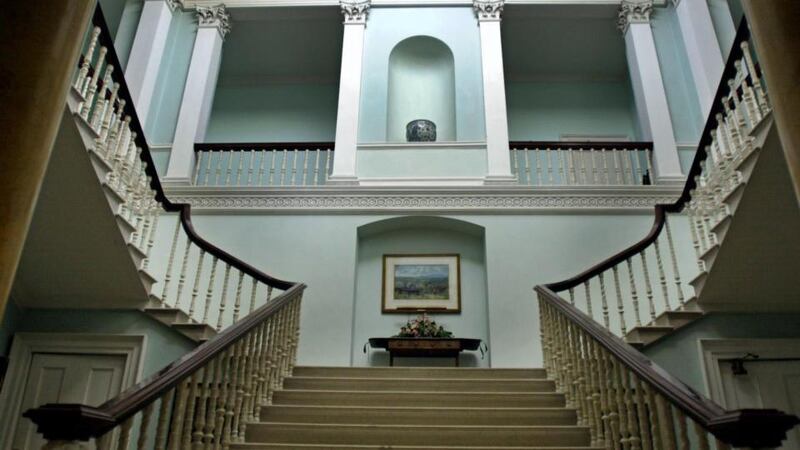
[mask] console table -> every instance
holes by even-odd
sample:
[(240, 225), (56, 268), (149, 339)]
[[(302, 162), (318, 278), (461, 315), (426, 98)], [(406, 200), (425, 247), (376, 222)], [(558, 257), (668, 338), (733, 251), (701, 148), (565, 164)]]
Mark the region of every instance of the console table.
[(474, 351), (479, 350), (481, 341), (480, 339), (467, 338), (421, 338), (399, 337), (375, 337), (368, 340), (370, 348), (383, 349), (389, 352), (390, 358), (390, 366), (393, 366), (395, 357), (441, 357), (454, 358), (455, 366), (459, 367), (459, 353), (465, 350)]

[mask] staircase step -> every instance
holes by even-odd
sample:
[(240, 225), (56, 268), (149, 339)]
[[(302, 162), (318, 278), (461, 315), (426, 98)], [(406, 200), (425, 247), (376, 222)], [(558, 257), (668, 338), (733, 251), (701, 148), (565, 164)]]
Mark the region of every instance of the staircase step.
[(360, 377), (383, 378), (456, 378), (464, 379), (468, 378), (499, 379), (503, 378), (522, 379), (546, 379), (546, 373), (544, 369), (538, 368), (507, 369), (481, 368), (439, 368), (417, 367), (323, 367), (299, 366), (294, 368), (293, 374), (297, 376), (312, 377)]
[(176, 323), (188, 323), (189, 319), (188, 315), (178, 308), (162, 307), (146, 307), (144, 312), (159, 321), (169, 326), (171, 326)]
[(704, 313), (699, 311), (681, 310), (674, 311), (666, 311), (657, 317), (653, 325), (660, 326), (670, 327), (676, 329), (686, 325), (702, 317)]
[(411, 425), (416, 424), (443, 425), (575, 425), (577, 421), (575, 410), (563, 408), (480, 408), (396, 407), (322, 406), (272, 405), (261, 410), (260, 421), (265, 422), (346, 424), (346, 423)]
[(400, 445), (423, 446), (449, 445), (462, 446), (524, 446), (533, 443), (542, 447), (563, 446), (589, 446), (589, 428), (574, 426), (447, 426), (425, 425), (371, 425), (349, 424), (304, 424), (270, 422), (248, 424), (245, 440), (249, 442), (278, 443), (318, 444)]
[(216, 335), (216, 330), (208, 324), (202, 323), (174, 323), (170, 326), (196, 342), (204, 342)]
[(625, 336), (625, 341), (631, 344), (647, 345), (673, 331), (673, 327), (669, 326), (638, 326), (628, 332)]
[(395, 445), (389, 447), (385, 445), (352, 445), (330, 444), (306, 444), (284, 443), (239, 443), (230, 445), (231, 450), (318, 450), (322, 449), (331, 450), (437, 450), (604, 450), (604, 447), (573, 446), (567, 447), (515, 446), (511, 447), (487, 446), (417, 446)]
[[(440, 392), (465, 391), (490, 392), (555, 392), (555, 382), (548, 380), (526, 379), (504, 379), (500, 380), (488, 379), (468, 379), (454, 378), (450, 379), (442, 378), (433, 379), (425, 378), (380, 378), (308, 377), (292, 376), (284, 380), (284, 387), (288, 389), (319, 390), (378, 391), (436, 391)], [(458, 373), (452, 373), (453, 377), (457, 377)]]
[(325, 405), (348, 406), (372, 406), (376, 405), (396, 407), (406, 406), (411, 407), (565, 407), (565, 399), (562, 394), (554, 393), (506, 392), (430, 392), (394, 391), (333, 391), (311, 390), (293, 390), (285, 389), (274, 392), (273, 404), (284, 405)]

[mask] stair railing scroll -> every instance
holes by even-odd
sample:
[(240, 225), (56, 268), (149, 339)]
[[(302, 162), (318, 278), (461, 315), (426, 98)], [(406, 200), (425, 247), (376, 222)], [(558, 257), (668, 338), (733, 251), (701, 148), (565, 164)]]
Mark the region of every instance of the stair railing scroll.
[(750, 133), (770, 112), (770, 105), (750, 46), (747, 23), (743, 20), (716, 96), (718, 100), (707, 122), (688, 178), (680, 198), (675, 203), (655, 205), (655, 222), (644, 239), (578, 275), (564, 281), (536, 287), (540, 307), (541, 333), (545, 367), (560, 391), (565, 393), (569, 405), (578, 411), (579, 423), (589, 427), (592, 445), (609, 449), (673, 450), (684, 449), (774, 448), (780, 446), (788, 431), (800, 422), (796, 416), (769, 409), (726, 410), (670, 375), (621, 339), (631, 326), (640, 326), (646, 320), (654, 320), (659, 312), (686, 309), (687, 302), (677, 260), (669, 215), (685, 211), (700, 271), (706, 271), (701, 257), (716, 245), (714, 228), (728, 213), (723, 200), (739, 188), (743, 180), (735, 168), (756, 150)]
[(199, 237), (192, 224), (190, 205), (173, 203), (165, 195), (133, 104), (101, 9), (98, 4), (84, 54), (80, 59), (73, 88), (79, 101), (75, 112), (96, 138), (89, 154), (107, 168), (108, 177), (102, 182), (122, 203), (117, 215), (134, 230), (130, 242), (143, 256), (141, 271), (146, 271), (156, 238), (159, 219), (174, 221), (162, 285), (155, 286), (161, 295), (151, 294), (151, 302), (161, 307), (182, 309), (192, 324), (212, 323), (220, 333), (151, 377), (98, 407), (73, 404), (49, 404), (27, 411), (24, 415), (32, 420), (48, 442), (46, 448), (75, 448), (78, 441), (94, 440), (99, 449), (221, 448), (243, 440), (246, 423), (258, 419), (261, 405), (270, 402), (272, 393), (292, 370), (299, 338), (299, 311), (305, 285), (273, 278)]

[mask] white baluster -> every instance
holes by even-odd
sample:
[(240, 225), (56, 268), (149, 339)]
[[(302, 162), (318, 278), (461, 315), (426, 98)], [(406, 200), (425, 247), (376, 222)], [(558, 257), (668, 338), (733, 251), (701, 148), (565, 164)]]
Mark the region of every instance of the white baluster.
[(299, 153), (300, 152), (296, 149), (292, 151), (292, 161), (291, 176), (289, 182), (289, 184), (293, 186), (296, 185), (297, 181), (297, 161)]
[(630, 288), (634, 310), (635, 320), (636, 326), (641, 326), (641, 322), (639, 300), (638, 294), (634, 277), (634, 274), (631, 260), (629, 257), (626, 261), (629, 277)]
[(162, 301), (165, 305), (168, 304), (168, 297), (167, 297), (169, 286), (171, 279), (172, 268), (174, 263), (174, 258), (177, 247), (178, 237), (181, 225), (180, 217), (176, 217), (176, 223), (167, 264), (161, 296)]
[(231, 184), (232, 168), (233, 157), (236, 151), (235, 150), (231, 150), (227, 152), (228, 158), (227, 162), (226, 175), (224, 185), (226, 186), (230, 186)]
[(302, 176), (302, 180), (301, 185), (305, 186), (306, 184), (307, 186), (307, 176), (309, 172), (309, 168), (308, 164), (309, 160), (309, 150), (305, 148), (304, 152)]
[(248, 175), (246, 184), (249, 186), (252, 185), (254, 168), (255, 154), (255, 149), (251, 149), (250, 151), (250, 155), (248, 167)]
[(283, 155), (281, 164), (280, 175), (280, 181), (279, 185), (284, 187), (285, 181), (285, 177), (287, 169), (287, 151), (288, 150), (284, 149), (282, 155)]
[(195, 153), (197, 155), (194, 174), (193, 175), (193, 181), (194, 185), (198, 185), (199, 183), (200, 168), (201, 168), (203, 160), (203, 154), (207, 152), (199, 151)]
[(216, 273), (216, 269), (218, 262), (218, 257), (214, 256), (212, 259), (211, 270), (210, 272), (208, 285), (206, 293), (203, 316), (201, 322), (204, 323), (208, 323), (208, 316), (209, 312), (213, 299), (213, 292)]
[(226, 263), (225, 265), (225, 269), (221, 297), (219, 309), (219, 314), (217, 322), (217, 331), (221, 331), (223, 322), (224, 313), (226, 306), (226, 302), (228, 287), (229, 277), (231, 268), (230, 264)]
[(86, 94), (85, 89), (87, 82), (88, 73), (93, 59), (101, 29), (98, 27), (94, 27), (92, 31), (87, 50), (75, 80), (74, 87), (83, 97)]
[(269, 177), (267, 185), (272, 187), (275, 171), (275, 161), (277, 156), (277, 152), (273, 149), (270, 153), (271, 153), (271, 160), (269, 173)]
[(241, 186), (241, 176), (244, 169), (243, 162), (245, 154), (245, 150), (240, 150), (236, 152), (238, 155), (238, 167), (236, 177), (235, 185), (237, 186)]
[(262, 185), (263, 176), (265, 171), (265, 166), (266, 150), (262, 149), (260, 153), (261, 153), (261, 159), (260, 157), (258, 176), (257, 181), (257, 185), (260, 186)]
[(195, 311), (197, 298), (199, 294), (199, 285), (202, 273), (204, 259), (205, 257), (205, 251), (201, 247), (200, 251), (199, 258), (192, 289), (190, 305), (189, 306), (188, 314), (190, 318), (194, 318), (194, 313)]
[(646, 293), (651, 321), (654, 321), (656, 316), (655, 311), (655, 306), (653, 298), (653, 291), (651, 282), (649, 274), (648, 265), (646, 257), (646, 248), (639, 253), (641, 260), (643, 271), (645, 283)]

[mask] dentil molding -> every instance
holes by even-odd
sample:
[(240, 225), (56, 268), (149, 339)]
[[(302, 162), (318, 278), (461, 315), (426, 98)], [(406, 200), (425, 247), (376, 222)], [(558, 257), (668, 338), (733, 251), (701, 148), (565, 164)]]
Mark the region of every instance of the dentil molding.
[(618, 17), (618, 28), (622, 31), (623, 35), (627, 30), (630, 24), (635, 23), (650, 23), (650, 17), (653, 11), (654, 4), (653, 0), (622, 0), (620, 6)]
[(493, 20), (500, 21), (505, 1), (503, 0), (473, 0), (473, 8), (479, 21), (489, 20)]
[(370, 0), (341, 0), (340, 5), (341, 11), (344, 17), (345, 24), (351, 23), (360, 24), (365, 24), (370, 6)]
[(213, 6), (196, 6), (195, 8), (198, 18), (200, 28), (216, 28), (220, 34), (223, 40), (231, 30), (231, 23), (230, 16), (224, 4), (220, 4)]
[(590, 188), (564, 187), (531, 188), (526, 187), (434, 188), (374, 188), (329, 186), (327, 187), (291, 188), (246, 187), (242, 188), (220, 187), (172, 187), (167, 189), (167, 195), (174, 202), (191, 204), (193, 212), (218, 213), (227, 212), (265, 214), (361, 214), (384, 213), (418, 213), (531, 214), (561, 212), (590, 213), (643, 212), (660, 203), (671, 203), (680, 195), (681, 187), (665, 187), (655, 186)]

